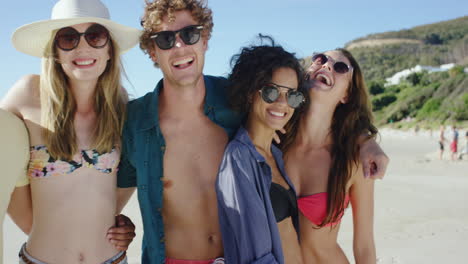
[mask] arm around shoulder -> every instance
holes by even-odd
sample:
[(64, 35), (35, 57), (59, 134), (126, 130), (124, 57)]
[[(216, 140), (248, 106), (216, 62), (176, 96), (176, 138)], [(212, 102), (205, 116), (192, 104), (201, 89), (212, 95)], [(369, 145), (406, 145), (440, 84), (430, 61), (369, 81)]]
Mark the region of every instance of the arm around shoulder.
[(20, 110), (24, 107), (35, 103), (35, 99), (38, 103), (40, 96), (39, 91), (40, 75), (26, 75), (21, 78), (14, 84), (3, 98), (0, 103), (0, 108), (4, 109), (14, 114), (23, 120), (23, 117)]
[(366, 178), (370, 177), (373, 179), (381, 179), (384, 177), (389, 161), (388, 157), (376, 141), (374, 137), (370, 137), (370, 139), (368, 135), (363, 135), (359, 138), (360, 146), (360, 160), (362, 164), (364, 177)]
[[(13, 114), (0, 109), (0, 122), (3, 126), (0, 132), (0, 143), (2, 150), (0, 153), (2, 164), (2, 182), (3, 188), (1, 189), (11, 195), (10, 197), (7, 211), (15, 223), (27, 234), (30, 232), (32, 224), (32, 206), (29, 182), (27, 175), (27, 167), (29, 159), (29, 142), (27, 129), (22, 121)], [(13, 189), (16, 182), (16, 187), (13, 191)]]
[(353, 250), (356, 264), (376, 264), (376, 253), (374, 237), (374, 180), (364, 178), (362, 174), (362, 168), (359, 167), (356, 174), (352, 176), (354, 181), (350, 189), (350, 198), (352, 206), (353, 220)]

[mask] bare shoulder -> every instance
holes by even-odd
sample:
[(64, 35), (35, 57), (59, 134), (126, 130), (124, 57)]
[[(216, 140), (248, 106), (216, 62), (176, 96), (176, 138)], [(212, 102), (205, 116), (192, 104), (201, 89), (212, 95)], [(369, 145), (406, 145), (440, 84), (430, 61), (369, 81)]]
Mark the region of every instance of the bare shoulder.
[(0, 103), (0, 108), (2, 108), (17, 115), (18, 117), (23, 118), (22, 111), (24, 108), (29, 107), (35, 104), (39, 103), (40, 97), (39, 90), (40, 76), (31, 74), (30, 75), (26, 75), (19, 79), (10, 89), (7, 93), (2, 99)]

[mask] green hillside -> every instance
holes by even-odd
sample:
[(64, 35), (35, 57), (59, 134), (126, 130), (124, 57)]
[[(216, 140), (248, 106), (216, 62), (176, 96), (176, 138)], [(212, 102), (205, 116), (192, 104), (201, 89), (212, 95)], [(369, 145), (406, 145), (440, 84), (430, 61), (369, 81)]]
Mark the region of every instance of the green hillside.
[[(375, 34), (354, 40), (344, 46), (349, 49), (361, 64), (367, 80), (383, 79), (393, 75), (395, 73), (405, 69), (411, 68), (418, 64), (422, 65), (435, 66), (448, 63), (453, 63), (466, 64), (468, 56), (468, 16), (457, 19), (398, 31)], [(420, 43), (405, 43), (385, 44), (385, 39), (402, 40), (416, 40)], [(365, 45), (366, 41), (376, 44), (373, 46)], [(362, 47), (358, 43), (363, 43)]]
[[(368, 36), (356, 39), (346, 44), (345, 48), (351, 51), (359, 63), (362, 69), (371, 94), (374, 112), (378, 124), (395, 123), (403, 119), (426, 123), (435, 126), (440, 123), (455, 122), (468, 123), (468, 81), (467, 74), (463, 72), (464, 67), (468, 67), (468, 16), (457, 19), (396, 31), (368, 35)], [(390, 86), (384, 85), (385, 79), (402, 70), (412, 68), (417, 65), (438, 66), (448, 63), (458, 64), (448, 72), (430, 73), (424, 72), (413, 74), (398, 85)], [(304, 65), (310, 65), (310, 56), (304, 59)]]
[(389, 86), (384, 86), (382, 82), (378, 81), (367, 82), (371, 93), (373, 109), (378, 124), (394, 123), (403, 120), (408, 117), (412, 119), (414, 123), (425, 123), (429, 125), (436, 126), (441, 123), (454, 122), (463, 122), (468, 120), (468, 75), (463, 72), (463, 67), (457, 66), (446, 72), (430, 73), (424, 72), (418, 73), (414, 73), (401, 82), (397, 85)]

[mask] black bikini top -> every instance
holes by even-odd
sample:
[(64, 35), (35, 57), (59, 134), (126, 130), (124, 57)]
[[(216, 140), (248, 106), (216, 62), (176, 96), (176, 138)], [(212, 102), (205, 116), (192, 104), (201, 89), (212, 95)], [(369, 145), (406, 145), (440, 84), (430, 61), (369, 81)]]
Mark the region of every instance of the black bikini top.
[(276, 221), (278, 223), (290, 216), (292, 217), (293, 223), (297, 230), (298, 224), (298, 210), (297, 199), (294, 191), (292, 188), (286, 189), (279, 184), (272, 182), (270, 189), (270, 197), (272, 205), (273, 210), (275, 215)]

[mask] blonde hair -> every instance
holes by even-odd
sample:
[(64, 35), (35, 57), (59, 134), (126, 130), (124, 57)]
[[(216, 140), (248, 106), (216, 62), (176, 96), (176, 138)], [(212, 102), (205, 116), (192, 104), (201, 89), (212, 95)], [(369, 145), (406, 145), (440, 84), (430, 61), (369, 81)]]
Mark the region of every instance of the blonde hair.
[[(74, 117), (76, 110), (76, 103), (69, 86), (68, 82), (68, 78), (61, 66), (57, 61), (58, 55), (52, 38), (47, 45), (42, 61), (42, 71), (40, 79), (41, 121), (44, 131), (44, 140), (50, 154), (55, 159), (60, 159), (71, 160), (74, 154), (79, 152), (74, 124)], [(119, 54), (119, 49), (116, 43), (111, 39), (110, 44), (109, 51), (111, 59), (109, 60), (105, 70), (99, 78), (95, 89), (94, 100), (94, 109), (97, 116), (97, 120), (91, 147), (101, 153), (110, 152), (114, 146), (120, 145), (120, 139), (123, 126), (127, 100), (127, 95), (121, 84), (121, 64)], [(55, 36), (55, 31), (51, 36)]]
[[(146, 4), (143, 17), (142, 16), (141, 23), (144, 31), (140, 38), (140, 47), (145, 54), (150, 54), (150, 51), (153, 47), (153, 40), (149, 37), (153, 34), (158, 31), (164, 17), (166, 16), (169, 18), (169, 22), (173, 22), (175, 18), (174, 12), (186, 10), (189, 11), (194, 19), (198, 24), (203, 26), (203, 30), (202, 32), (203, 36), (206, 40), (210, 39), (212, 30), (214, 25), (213, 22), (211, 9), (207, 7), (206, 2), (202, 0), (157, 0), (153, 1), (145, 0)], [(159, 67), (155, 61), (155, 67)]]

